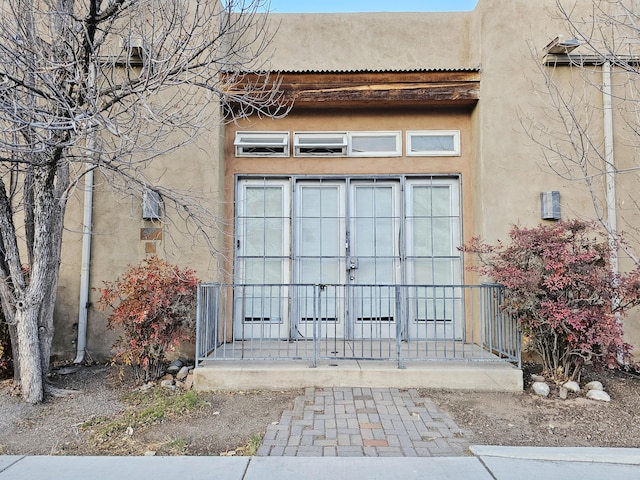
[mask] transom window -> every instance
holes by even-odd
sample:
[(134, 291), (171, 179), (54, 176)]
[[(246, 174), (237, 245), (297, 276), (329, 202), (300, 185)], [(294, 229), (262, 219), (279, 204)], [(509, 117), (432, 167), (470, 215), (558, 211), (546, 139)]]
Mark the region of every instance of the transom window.
[(346, 156), (348, 142), (346, 132), (305, 132), (303, 133), (294, 133), (294, 156)]
[(431, 130), (429, 131), (407, 131), (407, 156), (460, 156), (460, 131), (445, 131)]
[[(402, 156), (403, 151), (402, 140), (402, 131), (343, 131), (335, 132), (326, 131), (322, 132), (293, 132), (293, 153), (295, 157), (391, 157)], [(417, 130), (415, 131), (406, 131), (406, 156), (460, 156), (460, 132), (456, 130)], [(234, 144), (236, 157), (290, 157), (290, 132), (242, 132), (236, 132)]]
[(351, 132), (348, 134), (349, 142), (349, 156), (365, 156), (369, 157), (374, 156), (400, 156), (402, 152), (401, 137), (401, 132)]
[(236, 157), (270, 156), (273, 157), (289, 157), (289, 132), (236, 132), (234, 144)]

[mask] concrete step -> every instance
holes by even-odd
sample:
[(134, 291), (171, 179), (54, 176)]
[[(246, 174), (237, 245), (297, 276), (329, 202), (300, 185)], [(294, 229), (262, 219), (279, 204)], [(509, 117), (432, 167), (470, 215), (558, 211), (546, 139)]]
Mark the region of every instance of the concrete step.
[(282, 389), (312, 387), (357, 387), (422, 388), (510, 392), (518, 392), (523, 390), (523, 379), (522, 370), (507, 362), (499, 361), (440, 361), (406, 362), (404, 368), (398, 368), (396, 362), (364, 360), (335, 360), (319, 362), (317, 366), (312, 368), (306, 361), (265, 361), (205, 360), (194, 371), (194, 389), (202, 391), (223, 390)]

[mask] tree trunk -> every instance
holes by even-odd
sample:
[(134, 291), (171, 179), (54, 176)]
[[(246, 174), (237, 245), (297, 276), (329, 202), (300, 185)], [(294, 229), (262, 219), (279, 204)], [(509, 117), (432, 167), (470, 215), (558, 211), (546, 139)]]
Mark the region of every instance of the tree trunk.
[[(52, 156), (53, 162), (33, 168), (34, 204), (34, 233), (33, 242), (34, 254), (25, 295), (16, 304), (16, 322), (18, 329), (18, 341), (21, 362), (20, 369), (21, 384), (24, 399), (31, 404), (42, 401), (46, 375), (49, 369), (51, 343), (53, 338), (53, 314), (59, 271), (65, 199), (61, 192), (65, 191), (68, 182), (67, 171), (58, 164), (60, 151), (56, 151)], [(60, 177), (56, 186), (56, 173), (61, 173)]]
[(41, 366), (40, 344), (38, 336), (38, 319), (39, 305), (35, 303), (30, 303), (23, 301), (18, 301), (15, 315), (18, 338), (18, 346), (20, 353), (20, 382), (22, 390), (22, 395), (25, 401), (34, 404), (43, 401), (43, 374)]
[(8, 324), (10, 339), (12, 352), (13, 374), (14, 372), (13, 378), (15, 383), (20, 383), (20, 364), (19, 349), (17, 328), (15, 324), (10, 323)]
[[(45, 378), (49, 371), (51, 350), (54, 333), (53, 317), (58, 283), (59, 262), (52, 261), (52, 266), (48, 273), (51, 278), (47, 282), (48, 286), (48, 290), (45, 294), (41, 304), (39, 315), (38, 330), (38, 334), (40, 350), (42, 374)], [(59, 252), (57, 252), (56, 260), (59, 257)]]

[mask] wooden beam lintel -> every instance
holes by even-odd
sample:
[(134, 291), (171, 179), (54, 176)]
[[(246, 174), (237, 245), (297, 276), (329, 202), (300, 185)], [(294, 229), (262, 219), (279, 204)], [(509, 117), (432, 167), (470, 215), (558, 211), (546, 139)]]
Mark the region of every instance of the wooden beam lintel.
[(319, 90), (310, 90), (294, 92), (286, 92), (293, 97), (295, 103), (305, 102), (360, 102), (393, 101), (403, 102), (426, 101), (466, 101), (479, 99), (479, 86), (475, 84), (465, 84), (463, 85), (438, 85), (428, 86), (424, 85), (414, 86), (397, 86), (381, 88), (364, 88), (350, 89), (346, 88)]

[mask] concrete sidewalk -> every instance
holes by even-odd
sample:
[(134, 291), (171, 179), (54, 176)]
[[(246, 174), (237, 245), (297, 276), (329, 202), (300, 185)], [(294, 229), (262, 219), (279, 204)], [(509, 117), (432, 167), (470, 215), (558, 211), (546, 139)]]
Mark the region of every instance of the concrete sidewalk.
[(588, 478), (614, 478), (618, 480), (635, 480), (640, 478), (640, 449), (569, 448), (473, 446), (469, 449), (474, 456), (450, 457), (356, 457), (116, 457), (0, 456), (0, 480), (120, 480), (128, 478), (162, 480), (215, 480), (319, 480), (327, 478), (357, 480), (391, 479), (468, 480), (548, 479), (581, 480)]

